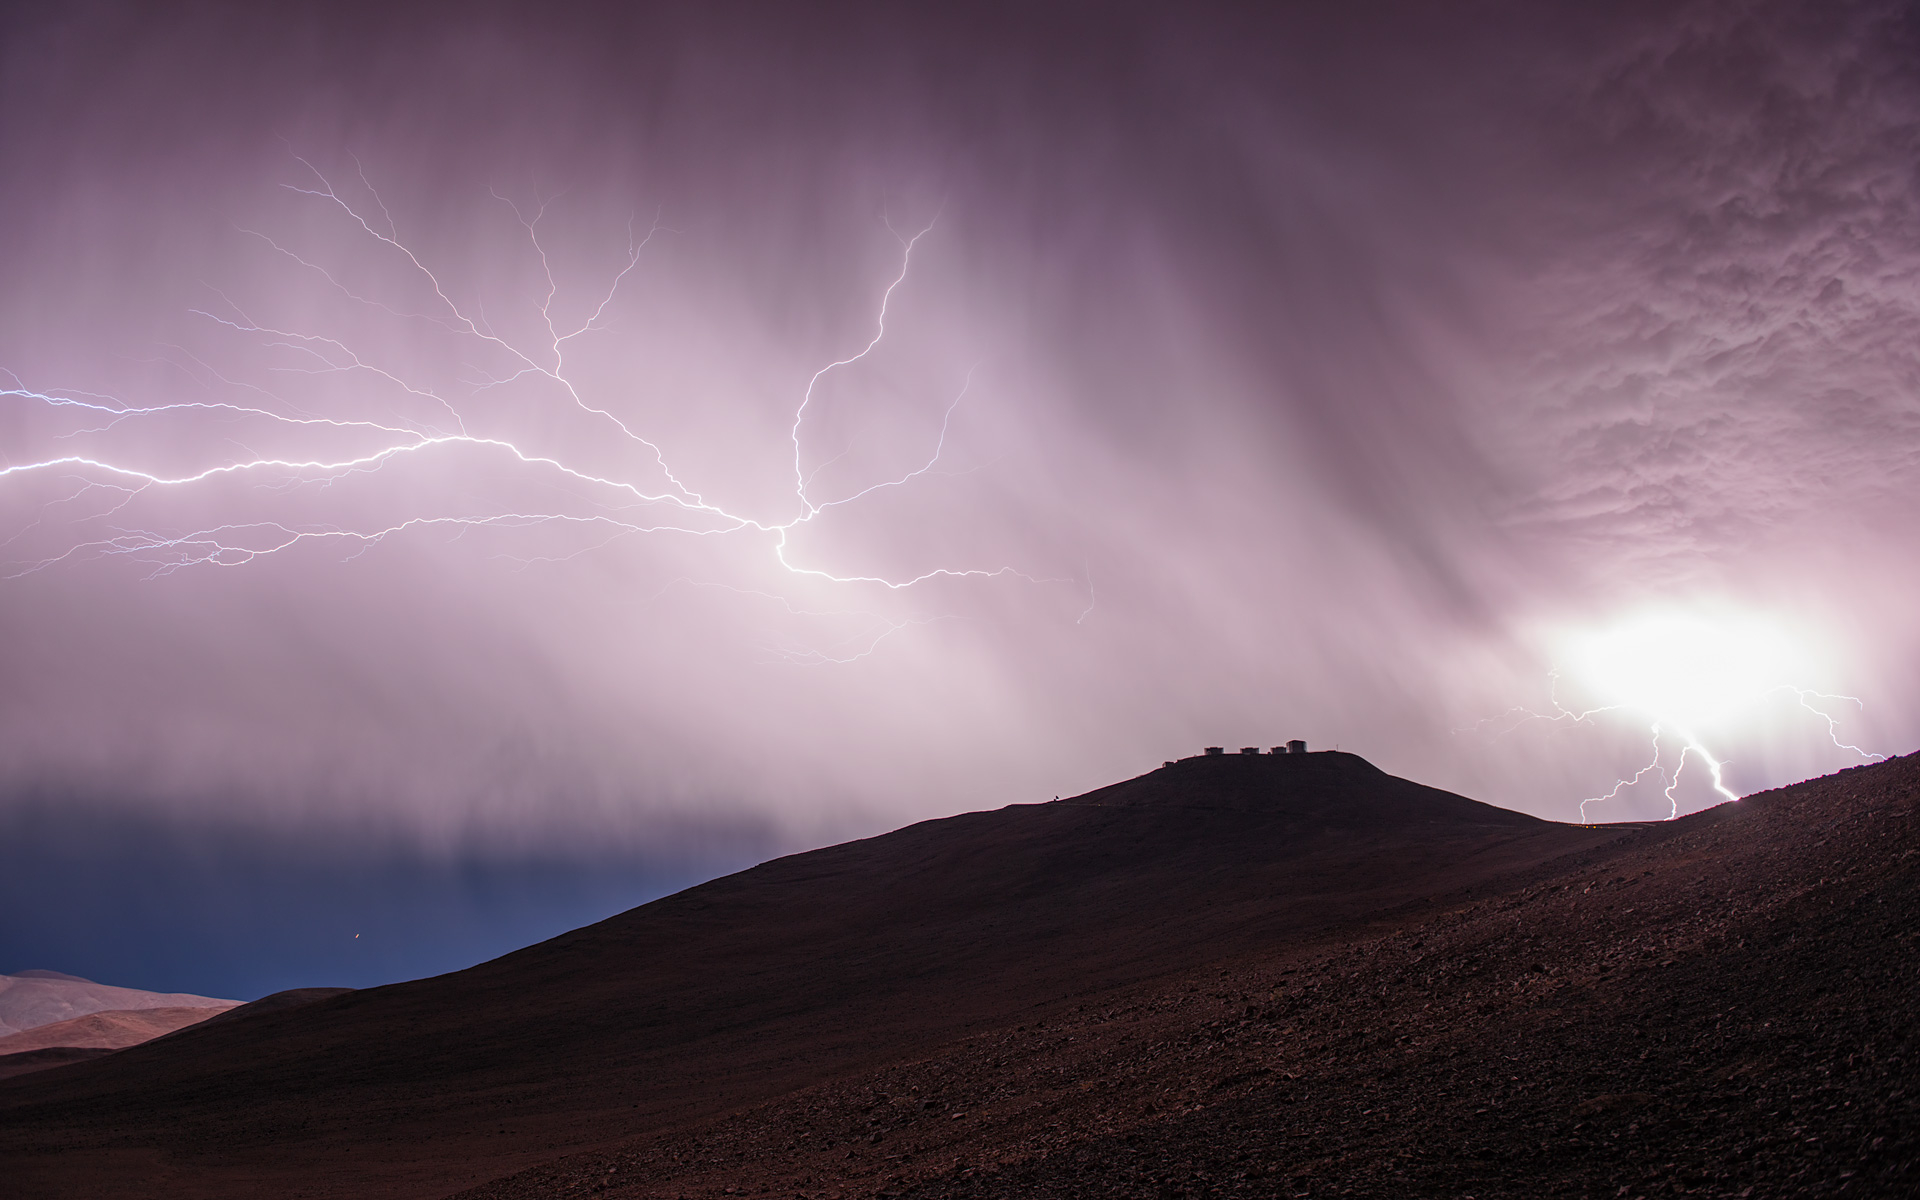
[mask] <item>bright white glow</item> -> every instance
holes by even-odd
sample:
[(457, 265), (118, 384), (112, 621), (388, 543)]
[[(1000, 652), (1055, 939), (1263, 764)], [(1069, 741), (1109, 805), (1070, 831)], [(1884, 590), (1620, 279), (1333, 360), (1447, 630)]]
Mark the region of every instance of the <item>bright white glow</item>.
[(1658, 612), (1571, 639), (1563, 660), (1567, 676), (1590, 692), (1602, 706), (1632, 709), (1652, 719), (1690, 730), (1726, 723), (1795, 674), (1798, 646), (1777, 625), (1749, 616), (1713, 616)]
[[(1836, 706), (1860, 706), (1859, 699), (1811, 690), (1789, 680), (1803, 677), (1813, 662), (1830, 656), (1816, 651), (1810, 638), (1790, 635), (1778, 624), (1748, 613), (1668, 610), (1644, 614), (1604, 629), (1583, 631), (1559, 638), (1561, 667), (1553, 675), (1556, 685), (1564, 678), (1585, 694), (1578, 702), (1587, 708), (1569, 707), (1555, 686), (1551, 714), (1517, 708), (1522, 721), (1586, 723), (1602, 713), (1619, 713), (1648, 723), (1650, 758), (1633, 776), (1617, 778), (1611, 790), (1580, 801), (1580, 821), (1590, 820), (1589, 806), (1609, 803), (1653, 772), (1664, 780), (1669, 819), (1679, 815), (1678, 786), (1689, 759), (1698, 759), (1707, 769), (1712, 791), (1730, 802), (1740, 797), (1726, 784), (1725, 761), (1711, 751), (1698, 733), (1717, 727), (1723, 734), (1756, 717), (1753, 710), (1769, 699), (1792, 696), (1803, 709), (1824, 721), (1832, 745), (1869, 761), (1883, 757), (1840, 739)], [(1669, 765), (1669, 746), (1679, 744), (1679, 757)]]

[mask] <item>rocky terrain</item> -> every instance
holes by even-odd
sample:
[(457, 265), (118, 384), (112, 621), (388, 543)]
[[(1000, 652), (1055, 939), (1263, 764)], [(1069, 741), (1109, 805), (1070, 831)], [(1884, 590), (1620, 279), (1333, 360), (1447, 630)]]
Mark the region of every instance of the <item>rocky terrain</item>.
[(1910, 757), (1758, 796), (1674, 823), (1633, 829), (1484, 898), (1451, 897), (1441, 913), (1399, 915), (1394, 928), (1302, 947), (1280, 946), (1154, 985), (1090, 998), (1055, 1015), (932, 1048), (926, 1056), (714, 1121), (552, 1164), (462, 1194), (473, 1200), (580, 1194), (630, 1196), (1198, 1197), (1202, 1196), (1753, 1197), (1920, 1195), (1920, 1016), (1920, 758)]
[(1542, 823), (1383, 776), (1350, 755), (1304, 755), (1306, 762), (1193, 760), (1075, 800), (975, 814), (763, 865), (465, 973), (213, 1021), (110, 1057), (0, 1083), (0, 1154), (20, 1195), (625, 1197), (1533, 1196), (1904, 1196), (1919, 1192), (1913, 996), (1919, 993), (1920, 757), (1856, 769), (1664, 824), (1583, 828)]

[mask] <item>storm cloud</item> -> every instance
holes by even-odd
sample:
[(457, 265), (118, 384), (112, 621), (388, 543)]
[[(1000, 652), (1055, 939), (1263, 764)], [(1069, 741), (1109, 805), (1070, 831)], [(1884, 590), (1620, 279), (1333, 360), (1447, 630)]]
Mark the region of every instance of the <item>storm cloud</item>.
[[(418, 10), (399, 18), (100, 8), (9, 18), (0, 108), (5, 145), (0, 436), (4, 560), (0, 779), (10, 791), (274, 830), (349, 829), (383, 844), (650, 848), (741, 831), (742, 845), (804, 845), (936, 814), (1084, 791), (1210, 744), (1337, 743), (1397, 773), (1561, 820), (1647, 759), (1646, 714), (1541, 722), (1564, 637), (1652, 612), (1751, 614), (1787, 631), (1794, 687), (1835, 694), (1840, 740), (1885, 753), (1913, 747), (1916, 270), (1914, 21), (1902, 6), (1692, 4), (1551, 15), (1531, 6), (1378, 4), (1314, 13), (1124, 6)], [(1759, 698), (1707, 737), (1743, 793), (1859, 761), (1793, 693)], [(175, 478), (250, 460), (339, 463), (459, 430), (477, 438), (350, 469), (267, 467), (142, 488), (99, 462)], [(1665, 815), (1658, 786), (1622, 798), (1610, 816)], [(1698, 772), (1678, 786), (1683, 810), (1717, 799)]]

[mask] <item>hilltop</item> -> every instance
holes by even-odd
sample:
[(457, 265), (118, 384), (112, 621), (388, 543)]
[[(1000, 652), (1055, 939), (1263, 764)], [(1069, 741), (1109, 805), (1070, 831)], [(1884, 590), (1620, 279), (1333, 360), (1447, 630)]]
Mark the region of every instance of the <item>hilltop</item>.
[[(0, 1147), (32, 1195), (175, 1192), (304, 1196), (542, 1196), (577, 1190), (637, 1196), (720, 1195), (732, 1189), (814, 1195), (1418, 1194), (1471, 1181), (1477, 1195), (1543, 1195), (1542, 1185), (1720, 1187), (1712, 1172), (1800, 1169), (1805, 1179), (1912, 1178), (1911, 1007), (1891, 997), (1913, 995), (1916, 759), (1900, 759), (1656, 826), (1578, 827), (1536, 820), (1386, 775), (1352, 754), (1193, 758), (1075, 799), (963, 815), (759, 865), (464, 972), (213, 1021), (105, 1058), (0, 1083)], [(1797, 1128), (1792, 1156), (1714, 1139), (1780, 1137)], [(1744, 1108), (1786, 1094), (1772, 1118)]]

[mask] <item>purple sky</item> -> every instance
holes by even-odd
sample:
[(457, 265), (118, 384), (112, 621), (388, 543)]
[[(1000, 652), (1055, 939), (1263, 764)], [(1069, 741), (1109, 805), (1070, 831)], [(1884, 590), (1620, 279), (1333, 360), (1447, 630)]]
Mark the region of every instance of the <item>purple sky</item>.
[(68, 793), (184, 820), (420, 846), (602, 850), (714, 842), (806, 846), (938, 814), (1084, 791), (1213, 744), (1337, 743), (1396, 773), (1559, 820), (1647, 765), (1660, 724), (1660, 767), (1589, 816), (1643, 818), (1679, 812), (1715, 801), (1706, 754), (1742, 794), (1829, 770), (1915, 747), (1917, 616), (1920, 45), (1900, 7), (1667, 5), (1545, 16), (1540, 5), (1354, 5), (1299, 18), (1096, 5), (777, 10), (678, 5), (624, 15), (292, 18), (246, 8), (9, 18), (0, 59), (0, 460), (0, 797)]

